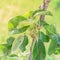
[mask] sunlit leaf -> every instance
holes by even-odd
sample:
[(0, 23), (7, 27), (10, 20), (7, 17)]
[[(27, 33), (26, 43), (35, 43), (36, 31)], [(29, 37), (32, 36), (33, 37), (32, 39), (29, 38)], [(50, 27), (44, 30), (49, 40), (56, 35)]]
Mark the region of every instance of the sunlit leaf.
[(15, 17), (10, 20), (9, 19), (8, 25), (8, 29), (11, 30), (17, 27), (18, 24), (22, 21), (27, 20), (25, 17), (21, 16), (17, 16)]
[(33, 11), (29, 11), (27, 12), (23, 15), (23, 16), (27, 18), (31, 18), (32, 16)]
[(39, 10), (37, 10), (33, 12), (32, 17), (34, 17), (42, 15), (47, 15), (52, 16), (52, 13), (49, 11)]
[(14, 40), (12, 47), (12, 52), (14, 52), (18, 49), (20, 45), (23, 40), (23, 36), (19, 36), (18, 38)]

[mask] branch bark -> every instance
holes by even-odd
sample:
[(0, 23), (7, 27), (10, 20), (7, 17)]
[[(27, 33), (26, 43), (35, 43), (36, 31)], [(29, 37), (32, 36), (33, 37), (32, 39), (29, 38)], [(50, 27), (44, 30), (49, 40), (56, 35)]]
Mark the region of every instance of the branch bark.
[(29, 60), (32, 60), (32, 51), (33, 45), (36, 39), (36, 35), (34, 35), (31, 45), (30, 50)]
[[(40, 9), (46, 11), (51, 0), (43, 0), (43, 5), (40, 6)], [(45, 20), (45, 15), (41, 15), (40, 18), (40, 20)]]
[(35, 39), (36, 38), (33, 38), (32, 43), (30, 49), (30, 51), (29, 60), (32, 60), (32, 49)]

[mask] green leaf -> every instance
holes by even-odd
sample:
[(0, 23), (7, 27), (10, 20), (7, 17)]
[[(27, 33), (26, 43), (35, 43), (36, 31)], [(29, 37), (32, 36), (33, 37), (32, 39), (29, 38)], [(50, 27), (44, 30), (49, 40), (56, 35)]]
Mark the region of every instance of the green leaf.
[(36, 58), (38, 51), (38, 44), (37, 40), (34, 44), (32, 54), (32, 60), (34, 60)]
[(57, 47), (54, 53), (56, 55), (60, 54), (60, 47)]
[(21, 16), (17, 16), (9, 20), (8, 25), (8, 29), (11, 30), (12, 30), (17, 27), (20, 22), (28, 19), (24, 18), (26, 17)]
[(48, 51), (49, 56), (50, 55), (54, 53), (57, 45), (57, 38), (56, 34), (55, 34), (51, 36), (51, 41)]
[(26, 49), (26, 47), (28, 43), (28, 38), (25, 34), (24, 37), (24, 38), (20, 46), (21, 51), (24, 52)]
[(56, 34), (56, 38), (57, 44), (54, 54), (57, 54), (55, 55), (60, 54), (60, 34)]
[(53, 15), (50, 11), (46, 11), (46, 14), (45, 15), (53, 16)]
[(23, 36), (19, 36), (18, 38), (14, 40), (12, 47), (12, 52), (14, 52), (18, 49), (20, 45), (23, 40)]
[(33, 49), (32, 54), (32, 60), (45, 60), (46, 54), (45, 47), (43, 43), (40, 39), (40, 38), (39, 36), (37, 41), (36, 39)]
[(32, 17), (35, 17), (39, 15), (48, 15), (53, 16), (51, 12), (49, 11), (39, 10), (35, 10), (32, 15)]
[(27, 18), (31, 18), (32, 16), (33, 11), (29, 11), (27, 12), (23, 15), (23, 16)]
[(32, 15), (33, 16), (38, 13), (41, 12), (43, 12), (43, 10), (35, 10)]
[(57, 43), (60, 47), (60, 34), (56, 34), (57, 36)]
[(11, 31), (10, 30), (10, 34), (19, 34), (24, 32), (28, 29), (30, 25), (26, 25), (28, 26), (24, 26), (18, 29), (16, 28)]
[(58, 49), (57, 47), (58, 54), (60, 54), (60, 46)]
[(59, 54), (60, 52), (60, 38), (59, 34), (53, 34), (51, 35), (50, 36), (51, 41), (52, 40), (50, 44), (49, 51), (48, 50), (49, 55), (54, 54), (52, 53), (57, 54)]
[(7, 44), (1, 44), (1, 49), (6, 57), (8, 54), (10, 54), (11, 50), (11, 46), (10, 46)]
[(4, 51), (5, 47), (5, 44), (0, 44), (0, 51)]
[(41, 41), (44, 42), (48, 42), (49, 41), (49, 37), (42, 32), (39, 32), (40, 35), (39, 36)]
[(28, 26), (23, 26), (23, 27), (19, 29), (19, 33), (22, 33), (26, 31), (30, 26), (31, 25), (26, 25)]
[(8, 56), (10, 57), (19, 57), (15, 54), (11, 54), (11, 55)]
[(9, 32), (11, 33), (9, 34), (19, 34), (19, 30), (16, 28), (15, 28)]
[(46, 30), (49, 34), (56, 34), (57, 32), (56, 31), (56, 27), (55, 29), (54, 25), (46, 25), (44, 26)]
[(7, 39), (7, 43), (10, 47), (12, 44), (15, 39), (14, 37), (10, 37)]
[(45, 26), (49, 24), (42, 20), (38, 21), (40, 22), (40, 26), (46, 27)]

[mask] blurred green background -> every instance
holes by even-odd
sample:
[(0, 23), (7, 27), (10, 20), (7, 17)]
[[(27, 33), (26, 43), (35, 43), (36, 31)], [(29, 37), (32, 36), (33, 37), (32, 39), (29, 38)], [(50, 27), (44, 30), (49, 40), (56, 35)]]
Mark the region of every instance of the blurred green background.
[[(5, 43), (5, 41), (8, 35), (8, 25), (7, 27), (8, 23), (9, 19), (10, 19), (15, 16), (18, 15), (22, 15), (27, 12), (29, 11), (38, 9), (39, 7), (43, 2), (43, 0), (0, 0), (0, 43)], [(49, 5), (48, 10), (52, 12), (53, 16), (51, 18), (50, 16), (46, 17), (46, 21), (50, 23), (55, 25), (57, 29), (58, 33), (60, 33), (60, 0), (51, 0), (51, 3)], [(60, 56), (55, 56), (59, 58), (55, 60), (60, 60), (59, 57)], [(52, 60), (52, 59), (51, 58), (51, 60)]]

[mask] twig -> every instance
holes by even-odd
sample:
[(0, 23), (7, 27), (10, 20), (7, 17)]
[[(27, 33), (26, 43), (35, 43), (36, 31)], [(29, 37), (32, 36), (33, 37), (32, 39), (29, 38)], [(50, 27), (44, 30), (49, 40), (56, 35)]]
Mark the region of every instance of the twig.
[(32, 60), (32, 48), (34, 43), (36, 39), (36, 35), (34, 35), (31, 45), (30, 50), (29, 60)]
[(34, 39), (33, 38), (32, 43), (30, 49), (30, 51), (29, 60), (32, 60), (32, 47), (34, 43)]

